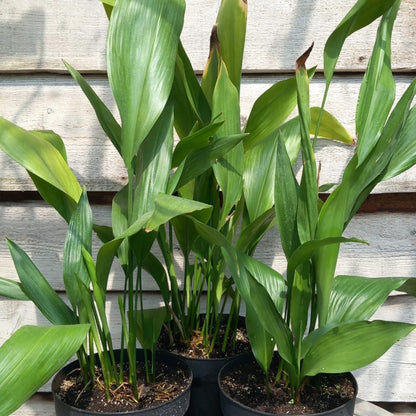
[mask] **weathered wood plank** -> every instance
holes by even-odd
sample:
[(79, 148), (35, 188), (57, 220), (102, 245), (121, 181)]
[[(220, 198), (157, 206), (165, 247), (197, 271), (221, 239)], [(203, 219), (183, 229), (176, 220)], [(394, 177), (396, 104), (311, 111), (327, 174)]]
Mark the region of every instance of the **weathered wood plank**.
[[(4, 0), (0, 15), (0, 71), (25, 71), (64, 70), (61, 59), (65, 59), (82, 71), (103, 71), (105, 67), (105, 41), (108, 22), (99, 0), (75, 0), (70, 3), (44, 0), (35, 4), (29, 0)], [(243, 67), (247, 71), (286, 71), (292, 68), (297, 57), (315, 40), (315, 49), (310, 63), (322, 67), (321, 57), (324, 45), (328, 36), (356, 1), (335, 2), (327, 0), (308, 0), (297, 2), (257, 0), (249, 3), (246, 53)], [(204, 68), (209, 46), (209, 37), (219, 4), (219, 0), (188, 0), (185, 23), (182, 38), (186, 49), (195, 68), (200, 71)], [(413, 0), (403, 0), (393, 39), (393, 67), (399, 70), (414, 70), (416, 66), (414, 58), (416, 51), (415, 20), (415, 8)], [(368, 61), (375, 33), (375, 25), (351, 37), (345, 45), (339, 64), (339, 70), (362, 70)]]
[[(387, 411), (382, 407), (375, 405), (375, 404), (358, 399), (355, 408), (354, 416), (412, 416), (416, 414), (416, 408), (411, 404), (404, 404), (396, 405)], [(12, 416), (55, 416), (55, 412), (53, 402), (50, 394), (37, 394), (29, 400), (19, 409), (12, 414)]]
[[(73, 80), (67, 76), (9, 76), (1, 75), (0, 80), (0, 114), (7, 119), (27, 129), (52, 129), (64, 138), (67, 148), (69, 162), (81, 183), (91, 191), (116, 191), (125, 183), (126, 174), (120, 157), (104, 134), (88, 101)], [(338, 118), (353, 136), (355, 131), (354, 116), (360, 78), (356, 76), (348, 77), (340, 76), (335, 78), (331, 88), (326, 108)], [(353, 147), (339, 145), (323, 140), (317, 147), (317, 160), (322, 163), (321, 183), (339, 182), (345, 164), (353, 154)], [(33, 185), (26, 172), (0, 151), (0, 191), (15, 191), (34, 190)], [(268, 76), (260, 77), (248, 76), (244, 78), (241, 93), (241, 110), (243, 122), (246, 120), (257, 97), (275, 82), (281, 80), (283, 76)], [(379, 186), (373, 192), (414, 192), (416, 188), (416, 168)], [(116, 113), (115, 106), (105, 77), (88, 77), (93, 86), (109, 107)], [(312, 81), (311, 92), (311, 105), (320, 105), (324, 87), (323, 77), (318, 76)], [(397, 76), (397, 96), (400, 96), (411, 81), (411, 76)]]
[[(345, 244), (341, 246), (337, 273), (378, 277), (397, 276), (416, 276), (416, 217), (414, 213), (385, 213), (357, 214), (345, 232), (346, 236), (355, 237), (368, 241), (370, 245), (354, 244)], [(66, 232), (66, 224), (53, 209), (40, 201), (16, 204), (10, 203), (0, 203), (0, 221), (2, 225), (0, 233), (0, 276), (16, 280), (17, 276), (4, 239), (7, 236), (25, 249), (56, 290), (64, 290), (62, 279), (62, 253)], [(276, 230), (271, 230), (260, 244), (256, 252), (256, 257), (283, 273), (286, 265)], [(124, 281), (121, 269), (116, 260), (109, 278), (109, 289), (114, 290), (122, 290)], [(93, 206), (95, 223), (105, 225), (110, 223), (110, 206)], [(157, 286), (147, 274), (144, 278), (144, 290), (157, 290)], [(181, 276), (182, 260), (177, 254), (176, 258), (178, 275)], [(97, 238), (94, 240), (95, 254), (99, 246)], [(160, 252), (155, 248), (155, 254), (160, 257)]]

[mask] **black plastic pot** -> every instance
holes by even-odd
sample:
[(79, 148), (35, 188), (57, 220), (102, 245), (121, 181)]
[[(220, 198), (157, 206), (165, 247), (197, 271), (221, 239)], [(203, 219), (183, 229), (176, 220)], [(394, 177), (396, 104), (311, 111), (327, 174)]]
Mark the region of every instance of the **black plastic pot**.
[[(52, 382), (52, 390), (55, 406), (55, 411), (57, 416), (83, 416), (92, 415), (119, 416), (123, 415), (134, 416), (183, 416), (189, 407), (190, 399), (190, 390), (192, 382), (192, 372), (182, 359), (166, 352), (161, 351), (157, 353), (157, 360), (171, 367), (175, 367), (186, 375), (189, 375), (189, 384), (185, 391), (173, 399), (165, 403), (153, 407), (140, 410), (136, 410), (127, 412), (109, 412), (104, 413), (85, 410), (74, 407), (64, 402), (57, 393), (57, 389), (67, 374), (80, 367), (78, 361), (74, 361), (66, 366), (57, 373)], [(137, 361), (144, 361), (143, 350), (137, 350)], [(116, 359), (119, 359), (120, 351), (115, 351)]]
[(186, 414), (188, 416), (221, 416), (220, 400), (218, 382), (218, 375), (221, 368), (228, 363), (234, 360), (236, 357), (226, 358), (192, 358), (182, 357), (185, 362), (190, 368), (193, 374), (193, 380), (191, 390), (190, 408)]
[[(281, 414), (275, 414), (259, 411), (246, 406), (238, 402), (229, 396), (221, 387), (221, 380), (223, 380), (227, 373), (231, 371), (235, 366), (240, 365), (245, 362), (253, 361), (254, 357), (250, 354), (246, 354), (225, 365), (220, 371), (218, 377), (221, 410), (223, 416), (285, 416)], [(353, 416), (356, 398), (358, 390), (356, 381), (352, 374), (349, 375), (353, 381), (355, 389), (355, 394), (353, 398), (341, 406), (325, 412), (310, 414), (308, 416)], [(294, 416), (304, 416), (306, 415), (291, 415)]]

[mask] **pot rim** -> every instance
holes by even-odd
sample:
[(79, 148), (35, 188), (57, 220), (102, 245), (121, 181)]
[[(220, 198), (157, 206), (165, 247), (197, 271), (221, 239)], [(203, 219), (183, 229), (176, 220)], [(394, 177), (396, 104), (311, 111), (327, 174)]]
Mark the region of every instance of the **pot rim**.
[[(285, 416), (284, 414), (274, 413), (265, 412), (257, 410), (245, 405), (234, 399), (225, 392), (222, 387), (221, 382), (224, 373), (232, 367), (236, 365), (241, 361), (247, 358), (248, 359), (255, 360), (253, 353), (248, 353), (243, 356), (238, 357), (232, 361), (224, 365), (220, 370), (218, 376), (218, 383), (220, 394), (224, 396), (229, 401), (247, 411), (253, 412), (253, 415), (266, 416)], [(358, 385), (355, 377), (351, 372), (347, 372), (353, 383), (355, 392), (353, 398), (352, 398), (342, 405), (324, 412), (310, 414), (290, 415), (291, 416), (325, 416), (330, 414), (335, 411), (340, 410), (349, 405), (357, 399), (358, 389)]]

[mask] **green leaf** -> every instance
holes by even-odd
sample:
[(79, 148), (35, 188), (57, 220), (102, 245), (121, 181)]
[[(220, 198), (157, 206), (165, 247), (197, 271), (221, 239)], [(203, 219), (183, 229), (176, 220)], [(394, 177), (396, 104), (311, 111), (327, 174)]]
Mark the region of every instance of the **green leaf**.
[(72, 324), (76, 322), (76, 318), (73, 312), (58, 295), (34, 264), (26, 253), (16, 244), (8, 239), (7, 242), (17, 273), (22, 284), (22, 289), (29, 299), (30, 298), (40, 311), (52, 324), (63, 325)]
[(277, 142), (273, 136), (261, 141), (247, 150), (244, 159), (244, 184), (243, 182), (244, 197), (248, 213), (250, 223), (262, 215), (274, 205), (274, 199), (276, 160)]
[(215, 163), (232, 149), (232, 148), (240, 143), (246, 135), (244, 133), (230, 136), (218, 138), (218, 139), (201, 148), (196, 149), (190, 152), (190, 153), (183, 163), (182, 173), (177, 183), (176, 190), (182, 187), (192, 180), (206, 171)]
[[(294, 77), (276, 83), (262, 94), (256, 101), (253, 106), (246, 124), (245, 132), (251, 134), (244, 140), (244, 147), (247, 149), (273, 132), (283, 123), (292, 112), (296, 105), (296, 82)], [(308, 70), (308, 75), (310, 78), (314, 75), (315, 68)]]
[(329, 37), (325, 45), (324, 54), (324, 74), (328, 84), (329, 84), (335, 69), (335, 66), (341, 52), (344, 43), (347, 37), (358, 30), (370, 24), (389, 9), (398, 0), (386, 0), (382, 1), (378, 0), (358, 0), (352, 8)]
[(232, 82), (238, 91), (240, 90), (240, 85), (242, 65), (244, 50), (246, 29), (247, 17), (247, 2), (243, 0), (222, 0), (217, 17), (217, 32), (221, 57), (227, 68)]
[[(107, 45), (107, 65), (110, 84), (119, 109), (122, 125), (121, 153), (128, 169), (140, 145), (146, 137), (163, 110), (170, 94), (174, 77), (175, 63), (180, 33), (182, 29), (185, 5), (184, 0), (118, 0), (113, 9), (108, 32)], [(131, 47), (139, 42), (141, 47)]]
[(59, 151), (50, 142), (46, 140), (37, 133), (31, 133), (0, 117), (0, 149), (31, 173), (69, 196), (73, 201), (77, 202), (81, 194), (81, 188), (77, 180)]
[[(232, 208), (240, 198), (242, 193), (243, 181), (242, 177), (244, 166), (244, 149), (242, 143), (239, 142), (219, 159), (213, 166), (215, 177), (223, 194), (223, 200), (219, 228), (226, 222)], [(231, 81), (225, 64), (222, 62), (213, 94), (212, 105), (213, 114), (221, 114), (224, 119), (224, 123), (219, 129), (217, 133), (219, 137), (232, 135), (241, 133), (240, 124), (240, 112), (238, 92), (236, 88)]]
[(384, 302), (393, 290), (397, 290), (406, 282), (407, 278), (368, 278), (356, 276), (336, 276), (331, 294), (328, 319), (327, 324), (350, 322), (370, 319)]
[(121, 153), (121, 127), (110, 111), (79, 72), (74, 69), (71, 65), (64, 61), (65, 66), (71, 75), (81, 88), (93, 107), (99, 122), (104, 131), (111, 141), (119, 153)]
[(368, 67), (361, 85), (357, 106), (356, 119), (356, 131), (358, 139), (357, 153), (358, 155), (358, 165), (362, 163), (376, 143), (384, 126), (394, 101), (395, 95), (395, 84), (391, 68), (391, 37), (393, 26), (397, 13), (400, 2), (396, 2), (395, 6), (385, 13), (380, 23), (374, 48), (369, 61)]
[(0, 402), (0, 414), (9, 415), (28, 399), (58, 371), (79, 348), (87, 335), (89, 325), (64, 325), (66, 326), (44, 327), (24, 326), (14, 333), (0, 348), (0, 394), (2, 398)]
[(90, 282), (89, 274), (83, 260), (82, 248), (85, 248), (90, 254), (92, 249), (92, 236), (93, 220), (92, 211), (88, 201), (86, 192), (84, 191), (81, 197), (78, 205), (71, 218), (68, 229), (64, 247), (63, 260), (63, 277), (66, 291), (69, 299), (75, 311), (81, 299), (77, 277), (88, 287)]
[(352, 371), (369, 364), (377, 359), (387, 351), (392, 345), (412, 331), (416, 326), (410, 324), (397, 322), (375, 321), (371, 322), (365, 321), (356, 322), (343, 324), (330, 330), (317, 339), (306, 354), (303, 362), (302, 373), (303, 376), (312, 376), (321, 373), (335, 373)]
[(309, 77), (305, 67), (305, 63), (312, 49), (313, 45), (296, 61), (296, 75), (297, 101), (299, 112), (302, 158), (303, 165), (301, 182), (299, 189), (299, 197), (297, 209), (297, 228), (299, 237), (301, 242), (305, 242), (314, 238), (318, 215), (318, 208), (317, 204), (318, 194), (317, 175), (315, 157), (310, 138), (311, 122), (309, 99)]
[(0, 277), (0, 296), (3, 296), (12, 299), (21, 300), (25, 301), (30, 300), (28, 296), (25, 294), (23, 289), (22, 284), (19, 283), (12, 280), (7, 279), (3, 278)]
[(200, 126), (208, 125), (211, 119), (211, 110), (190, 62), (181, 42), (179, 42), (178, 53), (176, 58), (175, 75), (172, 90), (173, 99), (175, 107), (175, 127), (180, 139), (190, 134), (197, 122)]
[(297, 231), (297, 214), (299, 187), (291, 166), (291, 162), (281, 135), (279, 134), (277, 138), (278, 144), (277, 149), (274, 196), (276, 216), (282, 247), (287, 259), (290, 257), (300, 244), (299, 237)]
[(136, 312), (137, 330), (137, 337), (142, 347), (145, 349), (153, 350), (154, 347), (159, 338), (163, 323), (166, 321), (167, 316), (165, 307), (156, 308), (140, 310)]
[(386, 180), (396, 176), (415, 165), (416, 161), (416, 146), (414, 145), (415, 141), (416, 121), (416, 105), (409, 112), (407, 116), (404, 120), (404, 124), (397, 140), (397, 144), (393, 155), (387, 167), (386, 173), (384, 175), (383, 180)]
[(273, 356), (275, 343), (271, 336), (258, 321), (257, 317), (254, 311), (253, 311), (249, 305), (246, 309), (246, 327), (252, 351), (256, 360), (267, 375)]
[(174, 196), (163, 194), (159, 194), (155, 200), (155, 209), (149, 221), (146, 226), (146, 231), (157, 229), (159, 226), (164, 224), (171, 219), (179, 215), (193, 213), (194, 211), (207, 210), (211, 209), (211, 206), (200, 202)]
[(216, 122), (218, 123), (213, 123), (180, 140), (176, 146), (172, 158), (172, 167), (177, 167), (184, 161), (191, 151), (202, 148), (203, 147), (209, 145), (213, 137), (217, 132), (223, 122)]

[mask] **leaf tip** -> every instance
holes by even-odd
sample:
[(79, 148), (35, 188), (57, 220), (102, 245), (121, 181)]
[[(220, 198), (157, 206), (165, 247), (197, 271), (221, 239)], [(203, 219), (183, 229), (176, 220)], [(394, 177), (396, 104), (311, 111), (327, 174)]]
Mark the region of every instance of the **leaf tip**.
[(296, 70), (300, 69), (301, 68), (306, 69), (305, 63), (309, 56), (313, 48), (314, 44), (314, 42), (313, 41), (311, 45), (296, 61)]

